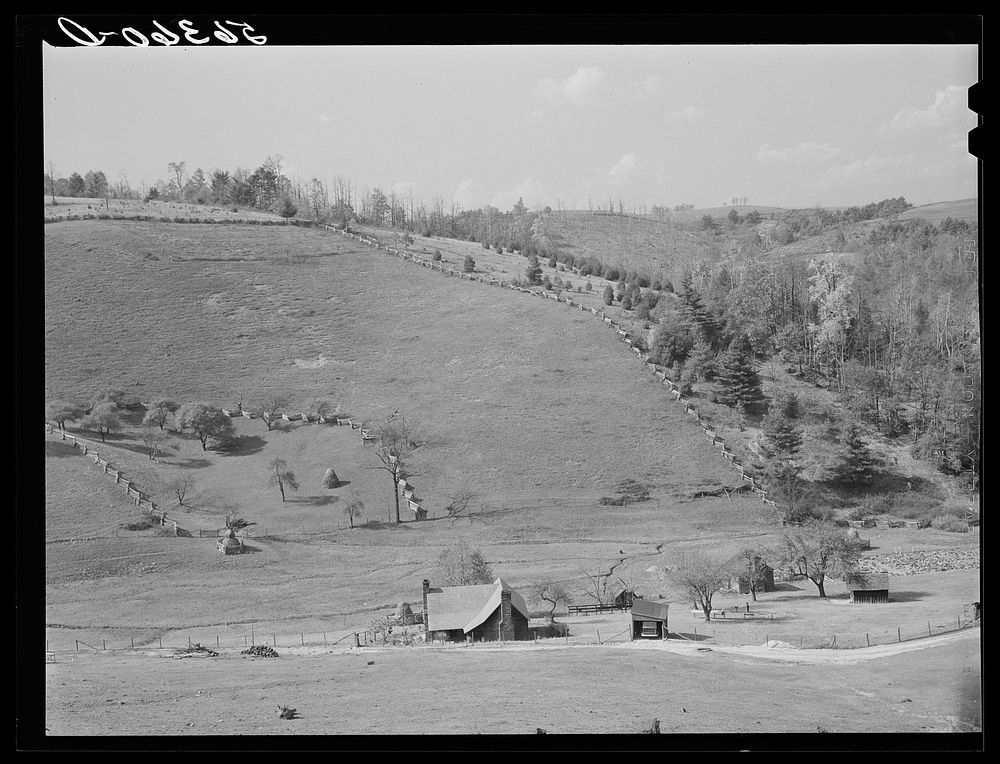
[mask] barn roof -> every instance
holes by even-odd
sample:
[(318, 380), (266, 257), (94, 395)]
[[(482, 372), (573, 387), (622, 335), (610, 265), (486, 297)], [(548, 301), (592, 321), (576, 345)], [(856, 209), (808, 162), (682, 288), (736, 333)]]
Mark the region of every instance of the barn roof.
[(428, 589), (427, 598), (427, 627), (429, 631), (446, 631), (460, 629), (467, 633), (483, 623), (501, 604), (501, 592), (506, 590), (511, 592), (511, 607), (527, 617), (528, 611), (524, 598), (499, 577), (494, 583), (485, 585), (455, 586)]
[(668, 604), (663, 602), (651, 601), (636, 598), (633, 599), (631, 611), (633, 619), (640, 618), (655, 620), (667, 621)]
[(878, 590), (887, 590), (889, 577), (887, 572), (856, 572), (846, 575), (846, 587), (850, 590), (855, 591)]

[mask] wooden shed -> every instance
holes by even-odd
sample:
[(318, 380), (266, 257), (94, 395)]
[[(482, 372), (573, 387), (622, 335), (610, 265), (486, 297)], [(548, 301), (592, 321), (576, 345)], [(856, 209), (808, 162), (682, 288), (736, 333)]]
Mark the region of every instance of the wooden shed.
[(759, 556), (755, 562), (757, 566), (757, 574), (753, 581), (753, 587), (751, 587), (751, 580), (749, 572), (745, 572), (737, 576), (737, 583), (739, 594), (747, 594), (751, 593), (751, 588), (756, 592), (771, 592), (775, 590), (774, 571), (772, 567), (761, 563)]
[(862, 572), (849, 573), (845, 580), (846, 587), (850, 593), (850, 602), (855, 603), (889, 603), (888, 573)]
[(631, 638), (634, 640), (638, 638), (653, 638), (666, 639), (668, 634), (668, 604), (664, 602), (648, 601), (636, 597), (632, 599), (631, 613), (632, 627)]

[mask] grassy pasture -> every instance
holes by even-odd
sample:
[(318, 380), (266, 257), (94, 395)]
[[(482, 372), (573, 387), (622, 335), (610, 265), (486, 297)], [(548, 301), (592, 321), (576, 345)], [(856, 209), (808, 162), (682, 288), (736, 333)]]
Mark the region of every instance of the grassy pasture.
[(899, 215), (899, 219), (919, 218), (937, 225), (946, 218), (964, 219), (974, 226), (978, 225), (979, 217), (978, 198), (965, 199), (940, 202), (924, 205), (916, 206), (905, 211)]
[[(46, 450), (46, 634), (56, 649), (71, 649), (75, 638), (96, 640), (110, 632), (142, 644), (164, 634), (242, 636), (253, 619), (262, 633), (364, 628), (370, 616), (391, 610), (399, 600), (416, 601), (441, 549), (460, 540), (481, 549), (496, 572), (520, 589), (543, 580), (564, 580), (582, 602), (583, 573), (622, 559), (633, 572), (668, 563), (681, 551), (698, 548), (735, 552), (740, 541), (776, 531), (759, 500), (690, 499), (693, 491), (734, 484), (733, 472), (633, 354), (591, 315), (542, 299), (449, 278), (363, 247), (336, 234), (304, 229), (79, 220), (45, 227), (45, 396), (86, 399), (102, 387), (121, 387), (145, 399), (162, 396), (233, 406), (240, 391), (249, 405), (265, 394), (287, 395), (293, 413), (321, 395), (356, 417), (402, 410), (427, 436), (415, 459), (413, 481), (432, 519), (384, 528), (392, 494), (355, 430), (294, 423), (268, 433), (261, 422), (236, 419), (237, 449), (206, 451), (190, 437), (177, 437), (177, 448), (151, 463), (140, 451), (134, 423), (96, 447), (188, 528), (219, 528), (228, 508), (255, 522), (252, 554), (228, 558), (216, 553), (214, 539), (159, 537), (156, 529), (122, 531), (137, 511), (99, 468), (49, 435)], [(146, 675), (134, 702), (166, 715), (154, 734), (198, 734), (191, 698), (204, 693), (215, 671), (188, 673), (191, 661), (153, 661), (125, 656), (92, 668), (49, 667), (49, 725), (56, 734), (133, 733), (117, 704), (113, 716), (92, 715), (72, 684), (83, 677), (108, 698)], [(267, 726), (243, 711), (250, 697), (234, 688), (214, 733), (407, 732), (416, 723), (405, 708), (427, 705), (419, 690), (359, 689), (338, 674), (337, 698), (359, 698), (357, 713), (330, 727), (327, 709), (314, 717), (324, 728)], [(622, 721), (608, 716), (585, 726), (582, 706), (558, 698), (595, 698), (589, 654), (576, 672), (566, 670), (577, 658), (572, 649), (557, 660), (500, 654), (475, 668), (498, 677), (530, 676), (555, 712), (541, 715), (533, 705), (523, 720), (563, 731), (619, 731)], [(428, 686), (428, 673), (468, 674), (458, 657), (405, 651), (376, 658), (393, 666), (394, 688)], [(487, 703), (478, 714), (444, 708), (423, 720), (437, 732), (511, 732), (520, 718)], [(281, 667), (255, 661), (251, 673), (293, 706), (286, 690), (302, 686), (302, 673), (333, 667), (307, 658)], [(940, 592), (928, 582), (920, 605), (949, 612), (979, 589), (972, 573), (950, 576)], [(814, 692), (817, 710), (835, 688), (838, 725), (856, 732), (877, 705), (859, 711), (856, 691), (840, 693), (839, 676)], [(623, 507), (597, 505), (625, 477), (653, 485), (651, 501)], [(267, 463), (285, 457), (303, 485), (284, 502), (266, 482)], [(463, 486), (476, 491), (476, 517), (453, 522), (441, 517), (448, 495)], [(775, 673), (765, 666), (753, 677), (763, 687), (813, 687), (815, 672)], [(348, 490), (364, 498), (369, 527), (348, 530), (340, 509)], [(196, 477), (189, 509), (172, 507), (167, 483), (182, 472)], [(891, 729), (945, 729), (950, 722), (941, 715), (896, 718)], [(755, 721), (753, 714), (717, 713), (714, 729), (736, 732)], [(958, 542), (952, 534), (923, 531), (900, 544), (944, 546)], [(491, 253), (476, 265), (523, 271), (524, 257)], [(649, 706), (620, 691), (613, 695), (648, 725)], [(331, 465), (349, 486), (332, 491), (319, 487), (323, 470)], [(396, 721), (376, 728), (369, 717), (384, 696)], [(954, 672), (956, 656), (946, 651), (919, 665)], [(649, 678), (666, 655), (635, 663), (629, 652), (621, 658)], [(770, 731), (796, 731), (776, 704)], [(452, 256), (459, 267), (465, 244), (433, 241)], [(722, 709), (727, 701), (708, 692), (698, 703)], [(497, 697), (523, 698), (525, 689), (515, 683)], [(700, 666), (692, 662), (685, 686), (696, 687)], [(669, 731), (702, 731), (684, 718)], [(59, 541), (66, 536), (98, 536), (92, 540)], [(229, 665), (196, 660), (194, 668)], [(473, 724), (486, 714), (498, 724)]]
[[(690, 500), (692, 491), (733, 484), (733, 474), (651, 376), (595, 317), (544, 300), (447, 277), (407, 264), (334, 235), (305, 229), (257, 229), (85, 220), (49, 226), (46, 233), (46, 395), (84, 399), (103, 386), (120, 386), (147, 398), (162, 396), (232, 405), (236, 391), (245, 391), (247, 404), (268, 392), (289, 396), (289, 411), (297, 411), (315, 396), (328, 396), (352, 416), (403, 410), (427, 436), (415, 459), (413, 482), (432, 520), (395, 529), (344, 529), (342, 494), (318, 488), (324, 468), (332, 466), (366, 502), (365, 519), (386, 520), (391, 498), (385, 474), (372, 472), (372, 455), (347, 428), (295, 425), (268, 433), (261, 422), (234, 419), (241, 445), (237, 452), (203, 451), (193, 438), (178, 438), (179, 449), (151, 463), (140, 451), (134, 427), (94, 446), (169, 509), (169, 479), (190, 471), (198, 481), (190, 512), (175, 511), (183, 528), (219, 528), (228, 508), (287, 540), (260, 540), (261, 552), (238, 559), (216, 556), (212, 539), (141, 539), (173, 551), (157, 572), (158, 628), (182, 628), (192, 620), (221, 623), (238, 617), (249, 599), (282, 619), (317, 612), (352, 613), (412, 598), (442, 547), (461, 539), (483, 549), (497, 571), (519, 585), (553, 577), (579, 582), (582, 568), (600, 559), (650, 552), (659, 544), (724, 544), (737, 526), (751, 535), (769, 530), (759, 501)], [(148, 625), (146, 597), (121, 596), (122, 580), (80, 581), (75, 566), (57, 567), (65, 547), (50, 543), (50, 622)], [(286, 503), (265, 483), (268, 461), (286, 457), (304, 487)], [(623, 477), (653, 485), (651, 502), (625, 507), (597, 506)], [(483, 517), (454, 523), (439, 519), (451, 493), (464, 486), (478, 493), (473, 506)], [(79, 542), (80, 555), (96, 557), (131, 543), (121, 538)], [(79, 521), (69, 500), (48, 505), (52, 528)], [(112, 506), (96, 527), (112, 528), (123, 514)], [(322, 587), (302, 592), (302, 576), (321, 575)], [(294, 537), (305, 529), (330, 536), (308, 542)], [(148, 258), (161, 245), (165, 257)]]
[(139, 216), (193, 218), (199, 220), (220, 220), (243, 221), (247, 220), (276, 221), (282, 219), (275, 214), (248, 208), (239, 209), (231, 205), (204, 205), (155, 200), (147, 202), (136, 200), (108, 199), (107, 204), (103, 198), (56, 197), (57, 204), (52, 204), (50, 196), (46, 196), (44, 203), (44, 216), (46, 221), (75, 216), (82, 218), (95, 218), (99, 215), (124, 216), (132, 217)]

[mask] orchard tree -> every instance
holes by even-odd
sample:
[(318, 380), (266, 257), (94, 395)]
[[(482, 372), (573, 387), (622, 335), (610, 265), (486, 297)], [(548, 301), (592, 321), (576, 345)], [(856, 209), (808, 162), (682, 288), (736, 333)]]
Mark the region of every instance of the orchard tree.
[(208, 439), (213, 439), (220, 443), (231, 436), (233, 428), (230, 418), (218, 408), (205, 403), (189, 403), (180, 407), (175, 414), (178, 430), (189, 430), (195, 433), (201, 443), (203, 450), (207, 450)]
[(184, 473), (179, 476), (170, 482), (168, 486), (175, 496), (179, 506), (184, 506), (185, 499), (196, 483), (193, 477), (190, 473)]
[(442, 586), (463, 586), (489, 584), (496, 580), (496, 576), (480, 551), (471, 549), (463, 543), (447, 547), (437, 559), (436, 578)]
[(534, 285), (541, 283), (542, 277), (542, 270), (537, 256), (533, 251), (529, 256), (525, 274), (529, 284)]
[(680, 558), (676, 564), (668, 570), (667, 576), (670, 581), (697, 605), (702, 611), (706, 621), (710, 621), (714, 594), (729, 583), (734, 571), (733, 558), (699, 552), (692, 552)]
[(335, 415), (336, 407), (333, 403), (325, 399), (316, 399), (309, 405), (309, 413), (313, 414), (319, 419), (326, 421)]
[(59, 424), (59, 429), (65, 431), (65, 422), (68, 420), (76, 420), (80, 419), (84, 416), (85, 412), (82, 406), (63, 400), (52, 400), (47, 403), (46, 408), (46, 418)]
[(276, 458), (270, 462), (269, 486), (278, 486), (282, 499), (283, 504), (286, 500), (285, 488), (287, 487), (292, 490), (297, 491), (299, 487), (296, 477), (293, 471), (289, 469), (286, 461), (280, 458)]
[(567, 588), (560, 582), (546, 582), (536, 586), (533, 591), (539, 599), (549, 603), (552, 606), (546, 618), (550, 623), (555, 621), (554, 613), (559, 603), (569, 604), (571, 600), (570, 594)]
[(93, 406), (85, 421), (86, 425), (95, 430), (100, 434), (102, 442), (106, 442), (104, 437), (111, 432), (121, 430), (122, 426), (120, 409), (111, 401), (102, 401)]
[(155, 460), (160, 453), (167, 450), (172, 450), (177, 447), (170, 444), (170, 434), (163, 430), (152, 425), (144, 425), (140, 432), (140, 438), (147, 455), (150, 460)]
[(614, 289), (609, 283), (605, 288), (603, 294), (603, 301), (605, 305), (612, 305), (614, 300)]
[(476, 262), (471, 255), (466, 255), (463, 262), (463, 271), (466, 273), (471, 273), (475, 271), (476, 266)]
[(264, 423), (270, 433), (281, 421), (280, 410), (283, 406), (287, 405), (287, 401), (283, 397), (273, 396), (266, 396), (257, 402), (254, 406), (250, 408), (250, 412)]
[(364, 503), (353, 489), (349, 493), (343, 508), (343, 512), (349, 521), (349, 527), (353, 530), (355, 519), (361, 516), (364, 507)]
[(799, 528), (787, 529), (783, 532), (784, 547), (780, 563), (786, 565), (793, 579), (808, 579), (817, 586), (819, 597), (826, 598), (825, 581), (828, 574), (841, 576), (853, 570), (861, 555), (861, 545), (859, 540), (848, 537), (844, 531), (831, 523), (811, 522)]
[(179, 408), (178, 404), (170, 400), (160, 399), (150, 403), (143, 420), (143, 425), (154, 425), (163, 430), (168, 419)]
[(746, 576), (753, 601), (757, 602), (757, 584), (765, 574), (770, 566), (769, 561), (774, 559), (777, 555), (774, 551), (767, 547), (750, 544), (741, 548), (737, 558), (742, 568), (739, 576)]

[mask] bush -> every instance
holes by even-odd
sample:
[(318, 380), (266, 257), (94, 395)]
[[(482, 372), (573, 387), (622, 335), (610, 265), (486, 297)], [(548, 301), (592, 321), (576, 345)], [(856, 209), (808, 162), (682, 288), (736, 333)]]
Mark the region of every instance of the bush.
[(560, 637), (567, 637), (570, 633), (569, 628), (567, 624), (558, 622), (553, 622), (536, 627), (532, 627), (531, 630), (536, 637), (542, 639)]
[(435, 250), (433, 257), (434, 262), (441, 261), (442, 259), (442, 255), (440, 251), (441, 250)]
[(464, 272), (469, 273), (474, 272), (476, 266), (476, 262), (470, 255), (466, 255), (463, 262), (463, 268)]
[(965, 533), (969, 531), (968, 523), (962, 519), (951, 515), (938, 515), (931, 520), (931, 527), (948, 532)]

